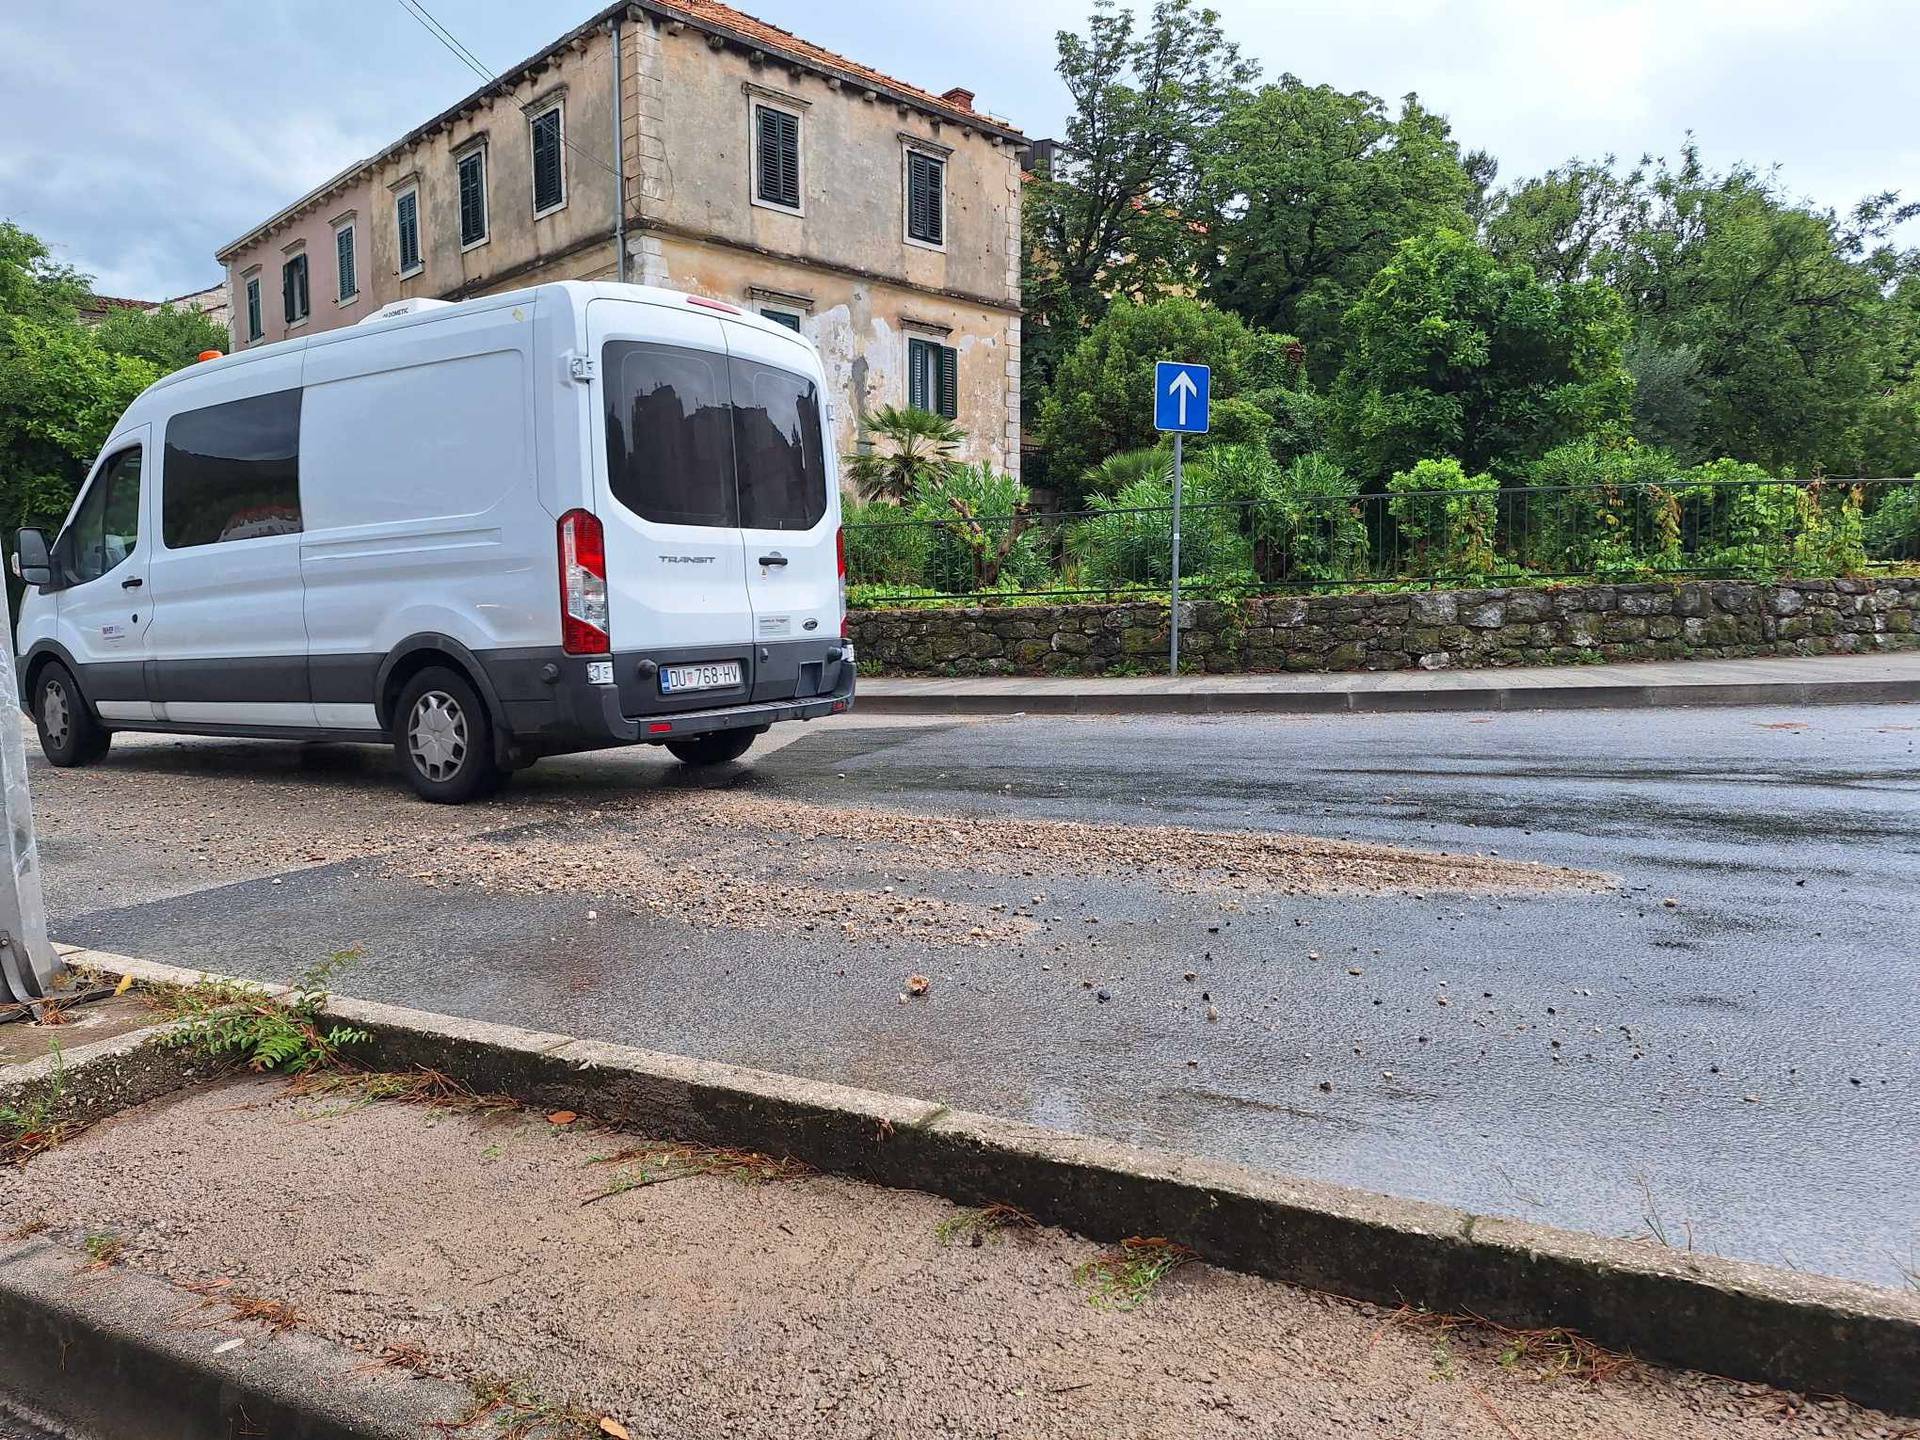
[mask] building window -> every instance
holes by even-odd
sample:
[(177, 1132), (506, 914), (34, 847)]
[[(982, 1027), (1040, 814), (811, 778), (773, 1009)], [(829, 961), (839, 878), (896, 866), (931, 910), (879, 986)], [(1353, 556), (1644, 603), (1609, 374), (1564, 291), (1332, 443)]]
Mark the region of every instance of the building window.
[(533, 210), (536, 218), (561, 208), (565, 205), (564, 129), (563, 106), (557, 104), (530, 119), (532, 159)]
[(256, 342), (263, 338), (263, 323), (260, 282), (258, 275), (247, 279), (245, 288), (246, 298), (247, 338), (249, 342)]
[(486, 188), (486, 151), (483, 146), (464, 154), (458, 161), (458, 183), (460, 238), (463, 249), (479, 245), (488, 239), (488, 222)]
[(355, 250), (355, 227), (350, 223), (338, 228), (335, 232), (338, 288), (337, 292), (339, 303), (344, 304), (358, 296), (356, 255)]
[(302, 391), (295, 389), (223, 403), (175, 415), (166, 423), (161, 508), (162, 539), (169, 550), (301, 532), (303, 524), (299, 492), (298, 457)]
[(906, 226), (909, 239), (932, 246), (944, 246), (944, 176), (946, 165), (942, 158), (910, 147), (906, 154)]
[(801, 210), (800, 154), (799, 150), (800, 122), (798, 115), (766, 105), (755, 105), (754, 112), (755, 197), (759, 203), (795, 211)]
[(796, 333), (802, 333), (802, 315), (799, 311), (782, 307), (763, 306), (758, 310), (761, 316)]
[(417, 189), (407, 189), (396, 197), (396, 223), (399, 272), (403, 277), (416, 272), (422, 268), (420, 244)]
[(908, 402), (911, 407), (936, 413), (948, 419), (957, 419), (957, 351), (952, 347), (919, 338), (908, 338)]
[(290, 258), (283, 266), (283, 307), (285, 324), (292, 326), (306, 319), (310, 313), (307, 256), (303, 252)]

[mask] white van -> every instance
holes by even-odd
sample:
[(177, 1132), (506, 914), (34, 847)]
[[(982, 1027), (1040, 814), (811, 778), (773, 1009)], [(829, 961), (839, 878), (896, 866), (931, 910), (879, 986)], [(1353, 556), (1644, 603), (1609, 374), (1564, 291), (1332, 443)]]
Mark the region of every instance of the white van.
[(429, 801), (464, 802), (540, 756), (649, 741), (698, 766), (735, 760), (775, 721), (839, 714), (853, 704), (855, 660), (847, 637), (839, 489), (819, 356), (804, 338), (717, 300), (636, 286), (569, 282), (458, 303), (403, 301), (358, 325), (203, 361), (150, 386), (116, 425), (56, 540), (23, 529), (13, 565), (29, 586), (16, 634), (23, 691), (49, 761), (63, 767), (97, 760), (119, 729), (296, 739), (391, 741), (413, 787)]

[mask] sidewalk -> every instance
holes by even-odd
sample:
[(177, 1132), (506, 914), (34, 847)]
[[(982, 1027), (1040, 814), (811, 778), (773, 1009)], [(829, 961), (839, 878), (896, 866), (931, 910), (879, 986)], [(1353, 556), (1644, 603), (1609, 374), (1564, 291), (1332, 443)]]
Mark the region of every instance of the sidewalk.
[(1920, 650), (1860, 656), (1793, 657), (1461, 670), (1113, 677), (861, 678), (857, 706), (861, 712), (887, 714), (1011, 713), (1156, 714), (1382, 712), (1870, 703), (1920, 700)]

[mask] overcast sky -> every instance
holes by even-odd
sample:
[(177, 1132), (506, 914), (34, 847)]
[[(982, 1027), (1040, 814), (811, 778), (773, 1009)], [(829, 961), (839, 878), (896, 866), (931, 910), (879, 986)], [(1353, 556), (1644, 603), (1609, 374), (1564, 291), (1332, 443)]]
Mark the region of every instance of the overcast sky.
[[(466, 94), (478, 83), (393, 0), (281, 3), (277, 0), (7, 0), (0, 4), (0, 215), (42, 235), (61, 257), (96, 275), (101, 292), (154, 299), (200, 288), (220, 278), (212, 252), (310, 188)], [(1920, 128), (1912, 114), (1920, 83), (1920, 3), (1886, 0), (1216, 0), (1229, 31), (1265, 70), (1395, 98), (1411, 89), (1451, 119), (1462, 145), (1492, 150), (1507, 181), (1577, 155), (1672, 153), (1691, 128), (1711, 161), (1776, 164), (1794, 193), (1839, 207), (1882, 187), (1920, 193)], [(741, 8), (926, 89), (973, 88), (981, 105), (1040, 137), (1060, 129), (1066, 99), (1053, 71), (1055, 30), (1081, 24), (1086, 0), (983, 0), (914, 10), (867, 0), (753, 0)], [(495, 71), (516, 62), (600, 8), (593, 0), (426, 0), (427, 6)]]

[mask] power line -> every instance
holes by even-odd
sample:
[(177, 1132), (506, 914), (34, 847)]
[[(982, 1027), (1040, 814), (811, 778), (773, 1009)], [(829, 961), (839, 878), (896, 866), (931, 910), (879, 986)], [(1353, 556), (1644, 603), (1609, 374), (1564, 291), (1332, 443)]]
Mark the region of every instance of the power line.
[[(531, 107), (516, 100), (506, 90), (499, 76), (490, 71), (481, 60), (427, 10), (419, 0), (395, 0), (399, 5), (465, 66), (487, 83), (488, 88), (496, 90), (531, 119)], [(561, 141), (567, 149), (618, 179), (619, 172), (598, 155), (583, 149), (565, 135), (563, 126)]]

